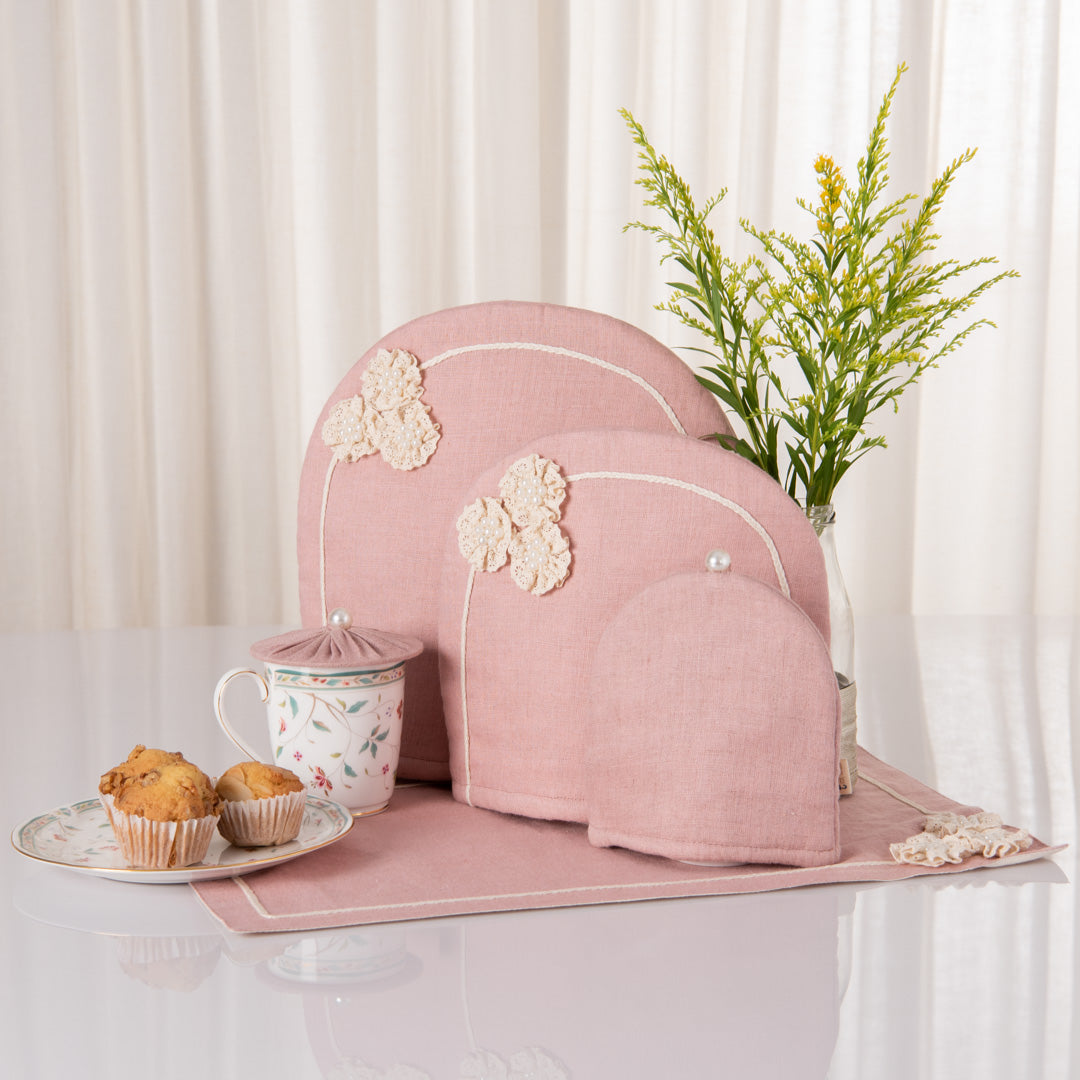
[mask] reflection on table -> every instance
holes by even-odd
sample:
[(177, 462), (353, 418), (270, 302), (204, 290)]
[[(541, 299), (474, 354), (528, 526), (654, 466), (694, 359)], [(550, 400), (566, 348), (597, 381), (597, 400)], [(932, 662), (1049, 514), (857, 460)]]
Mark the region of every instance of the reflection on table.
[[(193, 1068), (228, 1075), (300, 1076), (330, 1080), (714, 1076), (869, 1078), (1068, 1076), (1079, 1061), (1073, 1039), (1076, 992), (1074, 854), (1015, 868), (881, 885), (815, 887), (776, 893), (507, 913), (293, 934), (235, 935), (220, 927), (185, 886), (136, 886), (80, 876), (5, 854), (2, 871), (12, 902), (2, 919), (3, 1034), (12, 1076), (114, 1076), (117, 1053), (160, 1062), (159, 1076), (188, 1076)], [(1077, 717), (1077, 638), (1073, 624), (879, 620), (861, 628), (860, 723), (867, 748), (949, 794), (984, 806), (1054, 842), (1074, 842), (1076, 805), (1071, 720)], [(40, 779), (18, 776), (3, 801), (8, 821), (87, 794), (86, 762), (108, 761), (135, 739), (183, 748), (213, 771), (229, 764), (209, 710), (191, 704), (262, 633), (257, 629), (9, 637), (23, 674), (16, 751), (21, 760), (50, 762)], [(67, 672), (52, 680), (48, 715), (39, 696), (49, 671)], [(53, 724), (60, 724), (71, 748), (56, 756)], [(130, 699), (115, 687), (123, 676)]]

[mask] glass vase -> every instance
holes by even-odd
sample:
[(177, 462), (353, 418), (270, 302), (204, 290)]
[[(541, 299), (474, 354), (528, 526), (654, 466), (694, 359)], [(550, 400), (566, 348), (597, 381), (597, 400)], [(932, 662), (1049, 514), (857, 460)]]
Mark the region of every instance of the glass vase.
[(856, 754), (857, 725), (854, 656), (854, 622), (852, 608), (843, 577), (836, 549), (835, 530), (835, 508), (830, 504), (806, 508), (807, 515), (819, 538), (824, 556), (829, 598), (830, 630), (830, 651), (841, 697), (841, 760), (840, 791), (842, 795), (852, 793), (858, 778)]

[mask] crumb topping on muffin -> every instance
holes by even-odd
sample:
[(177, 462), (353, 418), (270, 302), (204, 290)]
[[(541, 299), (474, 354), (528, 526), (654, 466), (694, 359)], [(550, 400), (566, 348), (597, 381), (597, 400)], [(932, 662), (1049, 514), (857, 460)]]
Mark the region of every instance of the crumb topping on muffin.
[(291, 792), (304, 791), (304, 785), (294, 773), (287, 769), (254, 761), (245, 761), (232, 766), (219, 778), (216, 788), (217, 794), (227, 801), (240, 801), (273, 797)]
[[(113, 785), (119, 786), (127, 779), (141, 776), (156, 768), (185, 760), (181, 752), (171, 752), (149, 747), (139, 743), (132, 750), (125, 761), (115, 767), (102, 777), (102, 785), (108, 778)], [(111, 793), (102, 786), (101, 793)]]
[(209, 777), (179, 753), (147, 748), (140, 744), (133, 749), (125, 762), (102, 775), (98, 790), (103, 794), (112, 796), (114, 809), (156, 821), (175, 821), (195, 819), (220, 813), (221, 801)]

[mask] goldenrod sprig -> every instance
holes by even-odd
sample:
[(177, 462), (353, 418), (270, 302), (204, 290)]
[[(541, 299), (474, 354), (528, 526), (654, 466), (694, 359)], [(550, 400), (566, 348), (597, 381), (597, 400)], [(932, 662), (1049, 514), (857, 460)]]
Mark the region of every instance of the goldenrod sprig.
[[(989, 320), (981, 317), (946, 336), (947, 329), (992, 286), (1016, 271), (997, 272), (957, 295), (947, 295), (944, 288), (997, 259), (929, 261), (939, 239), (934, 220), (958, 172), (976, 153), (969, 148), (948, 165), (919, 204), (911, 193), (881, 205), (888, 184), (886, 123), (905, 65), (901, 64), (882, 103), (852, 186), (832, 158), (821, 154), (814, 163), (818, 189), (815, 201), (796, 200), (813, 219), (814, 233), (808, 242), (775, 230), (763, 230), (742, 219), (741, 228), (758, 242), (762, 253), (736, 263), (721, 251), (706, 220), (727, 194), (723, 189), (699, 209), (684, 179), (651, 145), (642, 127), (626, 109), (621, 111), (639, 151), (639, 183), (649, 195), (644, 204), (661, 210), (670, 226), (635, 221), (625, 226), (649, 232), (663, 248), (661, 263), (675, 262), (684, 274), (668, 284), (670, 297), (658, 305), (710, 340), (713, 349), (699, 349), (715, 362), (702, 367), (698, 380), (741, 419), (746, 435), (716, 437), (767, 471), (807, 506), (826, 504), (852, 464), (886, 439), (867, 430), (869, 417), (889, 403), (896, 409), (903, 392)], [(795, 361), (802, 381), (789, 386), (780, 373), (787, 356)]]

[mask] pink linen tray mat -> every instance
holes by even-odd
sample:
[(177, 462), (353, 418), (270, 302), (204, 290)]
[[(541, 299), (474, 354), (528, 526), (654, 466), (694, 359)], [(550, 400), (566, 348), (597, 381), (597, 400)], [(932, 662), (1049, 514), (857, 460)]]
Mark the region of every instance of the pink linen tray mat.
[(834, 882), (888, 881), (1032, 861), (1063, 850), (1035, 840), (1024, 853), (991, 860), (978, 856), (937, 868), (895, 863), (888, 846), (922, 831), (925, 812), (949, 810), (970, 815), (978, 808), (958, 804), (860, 749), (858, 765), (861, 778), (854, 794), (840, 801), (841, 857), (835, 864), (804, 869), (776, 866), (702, 867), (618, 849), (599, 849), (589, 845), (583, 824), (534, 820), (466, 806), (454, 800), (445, 787), (425, 785), (399, 787), (387, 813), (359, 822), (341, 842), (282, 866), (245, 876), (193, 885), (201, 901), (217, 919), (234, 932), (296, 931), (488, 912), (767, 891)]

